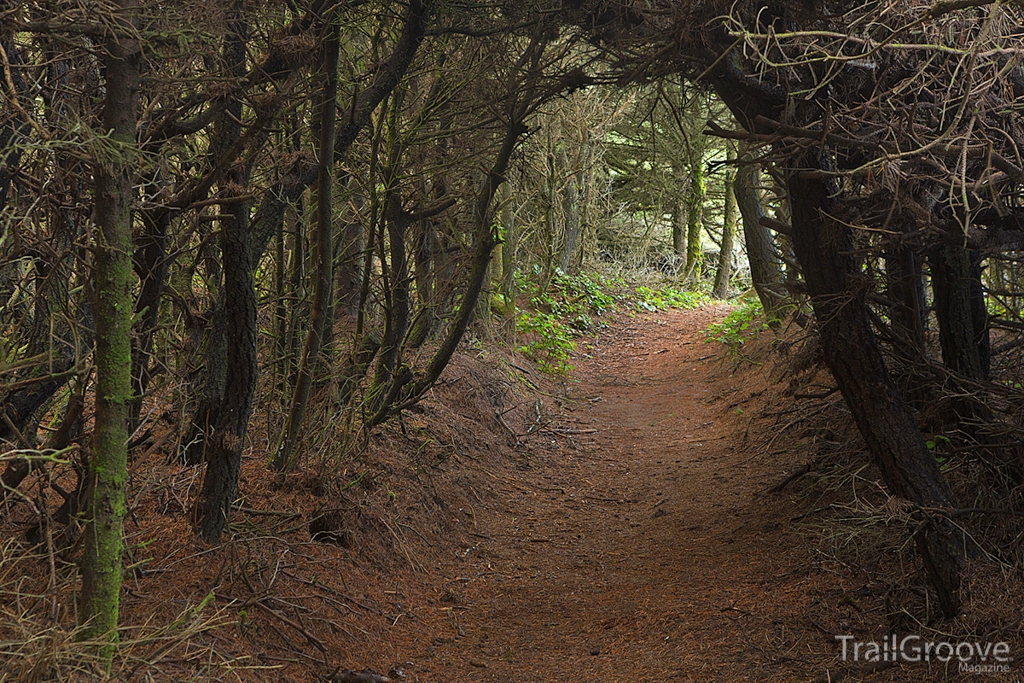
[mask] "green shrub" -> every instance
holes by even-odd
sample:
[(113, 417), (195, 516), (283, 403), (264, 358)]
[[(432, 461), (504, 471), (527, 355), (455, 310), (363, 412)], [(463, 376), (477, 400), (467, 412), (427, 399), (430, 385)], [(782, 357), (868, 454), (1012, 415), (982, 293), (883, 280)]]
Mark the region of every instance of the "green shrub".
[[(516, 329), (525, 341), (518, 349), (536, 363), (542, 371), (557, 375), (566, 374), (574, 368), (569, 362), (575, 350), (575, 339), (606, 326), (600, 319), (607, 312), (617, 310), (620, 304), (633, 308), (649, 311), (662, 311), (670, 308), (693, 309), (710, 302), (709, 297), (702, 293), (682, 290), (669, 287), (657, 290), (644, 286), (636, 287), (630, 292), (621, 278), (614, 280), (585, 275), (567, 275), (557, 271), (547, 288), (528, 283), (523, 275), (517, 274), (517, 285), (528, 294), (528, 308), (516, 308)], [(536, 268), (533, 275), (540, 275)]]
[(573, 366), (568, 362), (575, 347), (570, 328), (562, 323), (554, 314), (537, 311), (525, 311), (519, 308), (516, 322), (518, 332), (529, 337), (529, 341), (518, 349), (536, 363), (539, 369), (550, 374), (564, 374), (572, 370)]
[(607, 291), (616, 282), (583, 275), (571, 276), (557, 271), (548, 288), (544, 289), (537, 285), (523, 287), (529, 294), (529, 309), (517, 308), (516, 324), (518, 332), (528, 339), (518, 350), (533, 360), (542, 371), (552, 374), (565, 374), (573, 369), (569, 361), (575, 349), (574, 339), (605, 325), (594, 318), (615, 309), (620, 298)]
[(696, 308), (711, 301), (707, 296), (699, 292), (681, 290), (669, 287), (659, 290), (655, 290), (645, 286), (635, 287), (636, 301), (636, 307), (643, 310), (652, 311), (658, 311), (673, 308), (686, 310)]
[(707, 341), (715, 341), (728, 345), (734, 354), (739, 352), (746, 342), (755, 338), (760, 331), (769, 329), (769, 324), (764, 315), (760, 301), (756, 298), (752, 298), (745, 301), (731, 312), (720, 322), (710, 324), (706, 331)]

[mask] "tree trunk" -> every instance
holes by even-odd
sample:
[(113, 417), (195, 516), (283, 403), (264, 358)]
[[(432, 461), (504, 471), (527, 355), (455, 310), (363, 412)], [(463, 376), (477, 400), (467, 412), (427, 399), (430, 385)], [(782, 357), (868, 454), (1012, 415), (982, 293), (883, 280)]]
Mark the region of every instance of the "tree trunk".
[[(134, 262), (135, 270), (141, 281), (139, 296), (135, 304), (135, 315), (132, 377), (134, 386), (134, 394), (130, 410), (130, 424), (133, 431), (139, 426), (142, 401), (147, 391), (151, 377), (150, 365), (153, 348), (153, 338), (159, 318), (159, 308), (168, 270), (168, 261), (166, 257), (167, 233), (171, 216), (169, 211), (160, 210), (141, 217), (144, 231), (136, 252)], [(154, 183), (159, 183), (159, 178), (153, 178)]]
[(926, 341), (925, 336), (927, 309), (923, 279), (921, 258), (917, 249), (917, 240), (911, 236), (915, 226), (911, 223), (902, 220), (902, 232), (898, 242), (885, 251), (886, 286), (889, 299), (893, 302), (888, 314), (897, 335), (904, 340), (919, 353), (924, 353)]
[[(362, 277), (364, 242), (364, 228), (359, 216), (355, 215), (343, 225), (338, 243), (339, 251), (335, 273), (336, 289), (336, 310), (339, 317), (345, 319), (354, 319), (358, 312)], [(360, 195), (353, 198), (352, 203), (360, 210), (365, 203), (365, 198)]]
[[(559, 268), (563, 273), (570, 274), (574, 271), (573, 261), (580, 235), (580, 216), (581, 212), (577, 174), (572, 172), (567, 179), (563, 192), (563, 212), (564, 218), (562, 250), (559, 262)], [(565, 159), (564, 153), (561, 157)]]
[[(990, 360), (990, 342), (987, 312), (981, 279), (982, 271), (978, 254), (964, 246), (962, 235), (947, 236), (945, 242), (929, 257), (935, 312), (939, 330), (939, 337), (943, 365), (958, 376), (951, 379), (950, 385), (953, 389), (951, 405), (963, 430), (982, 443), (1004, 443), (1008, 440), (991, 427), (999, 422), (989, 405), (971, 386), (963, 386), (962, 378), (982, 382), (989, 380)], [(1013, 461), (1012, 451), (1001, 449), (994, 459), (1006, 463), (1006, 457)]]
[(965, 248), (959, 235), (954, 241), (947, 240), (938, 252), (930, 257), (930, 266), (936, 316), (939, 328), (939, 338), (943, 361), (947, 368), (970, 379), (983, 381), (988, 379), (990, 348), (987, 315), (981, 281), (981, 269), (977, 254)]
[[(385, 220), (388, 235), (390, 291), (389, 303), (380, 355), (371, 390), (374, 409), (378, 409), (395, 379), (395, 371), (399, 363), (401, 347), (409, 326), (410, 304), (409, 278), (406, 243), (407, 228), (414, 222), (402, 208), (399, 193), (392, 190), (386, 199)], [(394, 177), (389, 177), (385, 184), (395, 182)], [(380, 257), (383, 263), (384, 257), (383, 250)]]
[(248, 226), (246, 202), (236, 202), (232, 207), (233, 217), (223, 223), (221, 245), (224, 270), (224, 305), (215, 322), (226, 330), (226, 367), (223, 399), (210, 425), (211, 433), (204, 440), (207, 465), (195, 512), (196, 528), (201, 537), (208, 542), (216, 542), (224, 529), (236, 490), (258, 371), (256, 352), (257, 333), (256, 324), (256, 301)]
[[(734, 168), (728, 167), (726, 173), (724, 188), (723, 233), (720, 247), (719, 260), (712, 295), (717, 298), (727, 298), (732, 268), (734, 241), (738, 212), (735, 194), (733, 190), (735, 174)], [(730, 145), (727, 154), (729, 161), (735, 160), (735, 152)]]
[(312, 383), (312, 374), (325, 339), (330, 333), (325, 324), (328, 313), (333, 283), (333, 181), (336, 110), (340, 40), (340, 27), (329, 14), (324, 29), (323, 91), (320, 104), (319, 161), (317, 188), (317, 260), (316, 283), (311, 311), (309, 330), (302, 351), (285, 437), (273, 463), (275, 470), (284, 471), (290, 468), (304, 417)]
[(111, 132), (105, 156), (95, 160), (95, 222), (97, 226), (93, 280), (96, 332), (95, 352), (96, 378), (93, 450), (88, 462), (86, 517), (79, 617), (83, 627), (80, 638), (107, 642), (101, 653), (104, 665), (109, 668), (116, 642), (121, 580), (122, 524), (126, 509), (128, 410), (132, 394), (130, 337), (133, 285), (131, 253), (133, 167), (136, 150), (136, 126), (141, 54), (134, 39), (110, 30), (104, 56), (105, 74), (104, 129)]
[[(249, 200), (234, 200), (221, 205), (221, 248), (224, 278), (222, 304), (214, 320), (215, 328), (220, 328), (225, 343), (224, 356), (223, 395), (207, 414), (208, 428), (203, 440), (207, 465), (194, 511), (195, 527), (200, 536), (209, 543), (217, 541), (224, 529), (235, 494), (258, 372), (256, 309), (252, 240), (249, 221), (250, 205)], [(235, 73), (244, 72), (248, 29), (241, 0), (236, 0), (224, 50), (225, 61)], [(212, 148), (222, 149), (238, 140), (241, 134), (242, 101), (233, 98), (218, 121)], [(221, 194), (230, 201), (233, 195), (244, 196), (248, 191), (250, 168), (240, 163), (227, 172)]]
[(966, 538), (942, 512), (956, 509), (956, 503), (934, 457), (926, 447), (910, 409), (890, 379), (867, 314), (866, 301), (867, 283), (859, 281), (859, 272), (852, 256), (850, 229), (831, 218), (834, 193), (822, 179), (803, 177), (800, 171), (819, 168), (818, 160), (806, 157), (787, 175), (787, 190), (791, 205), (794, 248), (802, 269), (818, 325), (823, 355), (891, 494), (917, 506), (914, 517), (920, 524), (914, 536), (930, 581), (938, 596), (940, 608), (947, 617), (955, 617), (959, 608), (959, 579), (966, 560)]
[(432, 219), (424, 218), (414, 222), (415, 230), (413, 256), (418, 310), (408, 335), (407, 344), (410, 348), (420, 348), (435, 330), (439, 321), (437, 296), (438, 290), (436, 277), (437, 233)]
[(742, 220), (745, 246), (750, 267), (752, 284), (758, 296), (766, 315), (769, 319), (777, 318), (786, 300), (782, 284), (782, 269), (769, 229), (760, 222), (764, 214), (757, 191), (757, 180), (759, 173), (759, 166), (751, 161), (749, 155), (740, 153), (741, 163), (734, 178), (733, 189)]
[(706, 194), (706, 188), (703, 169), (699, 160), (691, 167), (690, 182), (690, 189), (686, 205), (686, 259), (684, 269), (687, 278), (693, 276), (699, 279), (702, 258), (701, 237), (703, 206)]
[(673, 254), (680, 259), (685, 259), (686, 249), (686, 233), (684, 229), (684, 220), (683, 215), (684, 211), (682, 201), (677, 199), (673, 204), (671, 218), (672, 246)]
[(502, 279), (500, 285), (501, 294), (505, 297), (505, 303), (512, 311), (514, 295), (515, 260), (517, 248), (517, 233), (515, 225), (516, 213), (513, 209), (513, 196), (510, 184), (506, 181), (502, 186), (501, 222), (504, 229), (504, 243), (502, 249)]

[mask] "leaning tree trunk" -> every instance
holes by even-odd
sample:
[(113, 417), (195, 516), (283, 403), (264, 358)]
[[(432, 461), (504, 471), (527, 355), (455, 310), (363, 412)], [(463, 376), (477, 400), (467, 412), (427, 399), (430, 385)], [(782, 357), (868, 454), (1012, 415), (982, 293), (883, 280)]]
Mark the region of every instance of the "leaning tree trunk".
[(136, 150), (136, 124), (141, 54), (135, 40), (113, 29), (107, 39), (104, 57), (105, 73), (104, 130), (111, 131), (104, 157), (95, 160), (95, 219), (97, 230), (93, 279), (96, 330), (95, 345), (96, 380), (93, 449), (88, 463), (86, 517), (79, 617), (83, 626), (81, 638), (108, 642), (101, 652), (103, 663), (109, 668), (116, 641), (121, 581), (122, 524), (126, 509), (125, 487), (127, 476), (127, 417), (132, 393), (130, 339), (133, 279), (131, 255), (133, 163)]
[(741, 163), (737, 170), (733, 185), (733, 189), (742, 220), (744, 240), (750, 267), (752, 285), (758, 296), (766, 315), (769, 319), (777, 318), (786, 300), (784, 293), (782, 269), (770, 231), (761, 221), (764, 215), (757, 192), (758, 164), (752, 162), (748, 155), (741, 154)]
[(891, 494), (912, 502), (919, 525), (914, 537), (930, 581), (938, 595), (940, 608), (948, 618), (958, 614), (960, 574), (966, 559), (966, 539), (945, 514), (956, 508), (954, 497), (935, 459), (926, 447), (911, 410), (891, 380), (870, 323), (866, 303), (868, 283), (861, 281), (852, 253), (850, 228), (828, 217), (833, 214), (834, 194), (825, 180), (805, 174), (809, 170), (818, 170), (819, 162), (811, 152), (787, 174), (787, 190), (791, 206), (794, 249), (803, 272), (817, 322), (823, 355)]

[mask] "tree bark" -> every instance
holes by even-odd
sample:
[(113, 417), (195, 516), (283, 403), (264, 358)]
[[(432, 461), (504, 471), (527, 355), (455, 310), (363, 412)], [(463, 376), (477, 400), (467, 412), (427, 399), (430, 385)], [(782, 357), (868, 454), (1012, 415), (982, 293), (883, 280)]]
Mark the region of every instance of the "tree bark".
[(823, 179), (804, 177), (800, 171), (820, 168), (821, 162), (810, 152), (787, 175), (787, 190), (791, 205), (794, 249), (805, 277), (817, 321), (823, 355), (891, 494), (914, 503), (919, 526), (914, 536), (930, 581), (938, 596), (940, 608), (947, 617), (954, 617), (959, 609), (959, 581), (967, 556), (967, 540), (943, 513), (957, 508), (954, 497), (935, 459), (926, 447), (910, 409), (890, 379), (867, 314), (866, 299), (869, 283), (860, 281), (856, 264), (851, 255), (852, 245), (849, 227), (831, 219), (834, 194)]
[[(402, 208), (400, 196), (397, 191), (390, 191), (386, 200), (385, 222), (388, 235), (389, 259), (389, 305), (385, 322), (384, 336), (380, 351), (380, 356), (371, 389), (374, 409), (379, 408), (390, 386), (394, 382), (395, 372), (399, 362), (402, 344), (409, 326), (410, 304), (409, 277), (406, 241), (407, 230), (414, 222)], [(385, 185), (395, 182), (389, 171)], [(382, 247), (381, 254), (382, 263), (385, 257)]]
[(436, 270), (437, 242), (438, 238), (433, 219), (426, 218), (415, 221), (413, 256), (418, 309), (405, 343), (411, 348), (420, 348), (435, 330), (439, 321), (437, 296), (438, 290)]
[(309, 328), (302, 352), (285, 437), (273, 463), (275, 470), (285, 471), (291, 468), (295, 448), (304, 417), (312, 383), (312, 374), (325, 338), (330, 331), (326, 329), (333, 284), (333, 193), (335, 128), (340, 40), (340, 26), (329, 15), (324, 31), (323, 89), (320, 110), (319, 164), (317, 186), (317, 276)]
[(737, 170), (733, 185), (734, 192), (742, 221), (744, 240), (751, 272), (752, 285), (757, 293), (766, 315), (770, 319), (778, 317), (786, 299), (783, 290), (782, 268), (769, 229), (760, 222), (764, 216), (757, 190), (757, 180), (759, 173), (759, 166), (751, 161), (749, 156), (741, 153), (740, 157), (741, 163)]
[(141, 55), (137, 42), (117, 28), (110, 31), (103, 58), (105, 69), (104, 129), (110, 133), (104, 157), (94, 160), (96, 237), (93, 282), (96, 335), (95, 347), (96, 379), (93, 449), (88, 463), (86, 517), (79, 617), (82, 624), (81, 638), (106, 642), (100, 657), (108, 669), (116, 644), (122, 568), (122, 524), (126, 509), (125, 486), (127, 478), (127, 420), (132, 391), (130, 338), (133, 280), (131, 252), (133, 166), (136, 149), (136, 127)]
[(893, 303), (889, 308), (889, 315), (894, 331), (914, 349), (917, 354), (923, 353), (926, 345), (925, 335), (927, 315), (927, 306), (922, 269), (922, 260), (919, 250), (919, 241), (914, 234), (915, 226), (911, 218), (896, 214), (895, 219), (900, 224), (900, 233), (886, 249), (884, 255), (887, 295)]
[(502, 279), (500, 285), (500, 292), (505, 298), (505, 303), (509, 310), (513, 309), (514, 285), (516, 263), (517, 239), (518, 235), (515, 224), (516, 213), (513, 209), (513, 196), (510, 184), (507, 182), (502, 185), (503, 192), (501, 210), (501, 223), (504, 229), (504, 237), (501, 254), (502, 260)]
[[(336, 296), (335, 310), (342, 318), (354, 319), (358, 312), (361, 287), (365, 240), (364, 235), (364, 228), (359, 216), (354, 216), (344, 223), (339, 238), (337, 263), (335, 268)], [(353, 197), (353, 204), (361, 209), (366, 200), (361, 196)]]
[[(142, 216), (144, 231), (135, 254), (134, 267), (141, 282), (139, 295), (135, 303), (136, 322), (134, 328), (133, 363), (132, 374), (134, 389), (133, 401), (130, 407), (130, 423), (133, 430), (138, 427), (142, 403), (151, 379), (150, 363), (153, 349), (153, 338), (159, 318), (159, 308), (168, 270), (166, 248), (171, 217), (169, 211), (162, 210)], [(152, 179), (155, 184), (159, 179)]]
[[(724, 184), (723, 233), (720, 247), (719, 260), (712, 292), (713, 297), (725, 298), (728, 294), (731, 275), (735, 232), (738, 212), (734, 188), (735, 169), (728, 166)], [(730, 146), (727, 153), (727, 158), (731, 161), (735, 160), (736, 155), (734, 149)]]
[(690, 188), (686, 203), (686, 257), (684, 272), (687, 277), (693, 276), (699, 279), (702, 259), (701, 236), (703, 206), (706, 194), (706, 186), (702, 166), (699, 159), (692, 166), (690, 170)]
[(685, 259), (686, 251), (686, 232), (684, 228), (685, 221), (683, 216), (684, 210), (682, 201), (677, 198), (673, 204), (671, 218), (672, 246), (673, 254), (680, 259)]
[[(576, 269), (572, 266), (580, 236), (581, 224), (580, 188), (576, 171), (569, 175), (566, 181), (563, 192), (564, 236), (559, 264), (559, 268), (563, 273), (573, 274)], [(560, 156), (568, 164), (565, 153)]]
[(930, 257), (930, 265), (933, 295), (943, 361), (947, 368), (970, 379), (985, 381), (989, 376), (990, 347), (987, 315), (981, 281), (981, 268), (977, 254), (964, 246), (961, 236), (946, 240), (939, 250)]
[[(221, 204), (221, 253), (223, 265), (223, 299), (214, 321), (215, 331), (221, 330), (225, 345), (223, 395), (207, 414), (208, 425), (203, 441), (207, 465), (194, 511), (194, 524), (199, 535), (208, 542), (216, 542), (224, 529), (236, 490), (258, 371), (256, 351), (257, 330), (253, 255), (249, 216), (250, 201), (238, 199)], [(248, 29), (242, 0), (235, 1), (224, 51), (225, 61), (236, 72), (244, 72)], [(242, 101), (233, 97), (216, 124), (215, 138), (211, 146), (214, 150), (230, 147), (241, 137)], [(245, 196), (249, 185), (250, 167), (240, 163), (227, 172), (221, 194), (230, 201), (234, 195)]]

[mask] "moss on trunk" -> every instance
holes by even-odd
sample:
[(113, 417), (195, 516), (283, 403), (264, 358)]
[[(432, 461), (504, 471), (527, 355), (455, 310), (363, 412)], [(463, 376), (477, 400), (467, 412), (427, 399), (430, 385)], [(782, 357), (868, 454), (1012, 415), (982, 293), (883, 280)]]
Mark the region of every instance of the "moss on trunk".
[(95, 423), (92, 454), (89, 461), (81, 596), (79, 614), (83, 628), (81, 638), (105, 642), (100, 655), (108, 669), (116, 646), (120, 588), (122, 576), (122, 524), (126, 509), (125, 486), (127, 475), (128, 410), (132, 398), (130, 333), (132, 308), (133, 274), (131, 257), (132, 195), (132, 171), (136, 148), (135, 131), (141, 56), (134, 40), (113, 32), (107, 41), (105, 57), (106, 87), (103, 122), (110, 134), (100, 156), (95, 159), (96, 223), (95, 263), (92, 282), (95, 299), (96, 342), (95, 347), (96, 376)]

